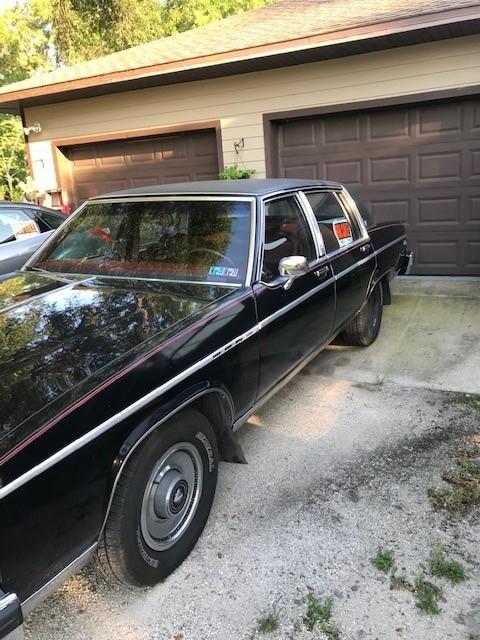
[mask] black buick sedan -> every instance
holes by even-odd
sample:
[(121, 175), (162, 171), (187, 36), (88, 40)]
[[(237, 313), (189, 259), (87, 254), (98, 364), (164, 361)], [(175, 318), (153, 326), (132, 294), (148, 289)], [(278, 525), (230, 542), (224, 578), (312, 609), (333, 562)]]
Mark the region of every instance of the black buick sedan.
[(22, 615), (97, 551), (106, 570), (118, 578), (139, 585), (153, 584), (169, 575), (191, 551), (207, 520), (215, 492), (219, 460), (245, 462), (233, 432), (301, 367), (340, 333), (348, 344), (368, 346), (375, 340), (380, 328), (383, 305), (390, 303), (389, 280), (408, 266), (403, 225), (376, 224), (364, 209), (361, 213), (346, 189), (337, 183), (293, 180), (247, 180), (197, 183), (144, 188), (91, 199), (66, 221), (21, 270), (0, 281), (0, 638), (21, 634)]

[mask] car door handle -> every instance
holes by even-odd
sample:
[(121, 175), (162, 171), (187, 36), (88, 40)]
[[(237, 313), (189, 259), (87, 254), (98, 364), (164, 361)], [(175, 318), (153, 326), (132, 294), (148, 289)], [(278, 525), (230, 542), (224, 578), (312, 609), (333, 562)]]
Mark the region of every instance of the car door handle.
[(320, 279), (324, 279), (325, 278), (330, 274), (330, 270), (328, 266), (324, 267), (314, 271), (315, 276)]
[(367, 244), (360, 247), (360, 252), (365, 253), (369, 252), (371, 249), (371, 245), (369, 244)]

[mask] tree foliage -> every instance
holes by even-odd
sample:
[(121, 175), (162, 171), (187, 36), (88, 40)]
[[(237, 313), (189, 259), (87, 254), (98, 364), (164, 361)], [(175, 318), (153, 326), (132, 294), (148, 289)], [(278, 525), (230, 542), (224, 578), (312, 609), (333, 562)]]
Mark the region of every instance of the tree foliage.
[(27, 172), (25, 153), (25, 147), (21, 121), (18, 117), (0, 115), (0, 199), (13, 200), (20, 199), (23, 195), (21, 184), (26, 180)]
[(159, 38), (163, 35), (161, 5), (158, 0), (51, 0), (52, 40), (58, 62), (67, 65), (101, 56)]
[(264, 6), (272, 0), (165, 0), (162, 9), (162, 15), (163, 35), (170, 35), (190, 29), (202, 26), (240, 12)]
[[(78, 63), (210, 23), (236, 13), (265, 5), (272, 0), (17, 0), (16, 4), (0, 11), (0, 85), (20, 81), (37, 73), (51, 70), (57, 66)], [(0, 115), (0, 198), (15, 199), (22, 196), (22, 184), (26, 179), (25, 145), (20, 120), (12, 116)]]

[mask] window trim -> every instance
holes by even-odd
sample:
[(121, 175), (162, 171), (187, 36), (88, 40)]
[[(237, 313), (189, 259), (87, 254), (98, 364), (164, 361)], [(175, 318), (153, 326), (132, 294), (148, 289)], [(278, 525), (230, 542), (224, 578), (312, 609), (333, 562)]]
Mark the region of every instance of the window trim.
[(330, 193), (334, 196), (350, 225), (359, 232), (360, 236), (351, 243), (343, 247), (325, 253), (329, 258), (334, 257), (351, 249), (362, 245), (370, 241), (370, 237), (363, 221), (357, 209), (353, 200), (344, 187), (338, 190), (326, 188), (314, 188), (302, 190), (309, 208), (312, 214), (318, 234), (322, 237), (323, 244), (326, 250), (321, 231), (312, 208), (306, 196), (311, 193)]
[(277, 278), (270, 282), (266, 282), (262, 280), (262, 267), (264, 258), (265, 244), (265, 209), (266, 205), (273, 201), (289, 197), (293, 197), (297, 203), (311, 233), (315, 249), (316, 257), (309, 261), (309, 271), (314, 270), (318, 263), (325, 255), (320, 255), (320, 245), (315, 230), (312, 226), (311, 219), (309, 214), (300, 195), (302, 191), (296, 190), (294, 191), (287, 191), (270, 194), (261, 197), (259, 212), (260, 219), (259, 224), (259, 241), (258, 262), (256, 270), (256, 277), (254, 281), (269, 287), (273, 287), (277, 286), (276, 282)]
[[(138, 279), (146, 279), (150, 281), (183, 283), (216, 286), (223, 286), (233, 288), (250, 287), (253, 281), (253, 276), (256, 236), (257, 202), (255, 196), (244, 196), (192, 195), (170, 196), (166, 194), (159, 196), (127, 196), (123, 198), (118, 197), (97, 197), (85, 201), (53, 231), (49, 237), (32, 255), (22, 268), (23, 271), (34, 265), (44, 252), (46, 253), (54, 243), (57, 235), (62, 232), (64, 227), (79, 216), (85, 207), (94, 204), (115, 204), (129, 202), (187, 201), (247, 202), (250, 206), (250, 235), (248, 245), (248, 252), (245, 277), (242, 283), (169, 280), (165, 278), (143, 278), (139, 275)], [(95, 275), (78, 273), (72, 274), (66, 274), (58, 272), (61, 276), (70, 277), (84, 276), (88, 278), (100, 277), (122, 279), (131, 279), (131, 276), (105, 275), (99, 274)]]

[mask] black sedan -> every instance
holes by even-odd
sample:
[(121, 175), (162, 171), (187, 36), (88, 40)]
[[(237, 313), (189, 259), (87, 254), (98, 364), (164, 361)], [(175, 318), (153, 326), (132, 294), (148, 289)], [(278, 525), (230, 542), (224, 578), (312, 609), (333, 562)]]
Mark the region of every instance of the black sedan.
[(206, 523), (215, 492), (219, 460), (244, 463), (244, 455), (235, 438), (234, 430), (310, 359), (339, 334), (348, 344), (368, 346), (379, 333), (383, 305), (390, 302), (389, 280), (408, 265), (402, 224), (375, 224), (366, 210), (360, 211), (346, 189), (335, 183), (292, 180), (240, 180), (148, 187), (96, 198), (85, 203), (42, 247), (24, 268), (0, 283), (0, 639), (20, 628), (22, 615), (97, 551), (105, 570), (119, 579), (138, 585), (151, 585), (169, 575), (189, 554)]

